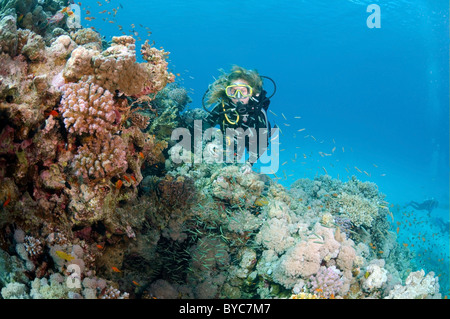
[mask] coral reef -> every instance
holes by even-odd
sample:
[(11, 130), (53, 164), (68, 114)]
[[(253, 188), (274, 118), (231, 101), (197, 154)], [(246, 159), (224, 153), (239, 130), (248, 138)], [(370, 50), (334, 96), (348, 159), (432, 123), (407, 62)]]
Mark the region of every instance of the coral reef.
[[(246, 174), (237, 163), (216, 163), (211, 151), (209, 161), (193, 164), (190, 150), (179, 155), (170, 134), (177, 127), (193, 128), (193, 121), (205, 115), (200, 109), (186, 109), (191, 100), (185, 88), (174, 82), (174, 75), (168, 71), (168, 53), (145, 42), (140, 51), (144, 62), (137, 62), (135, 40), (132, 36), (113, 37), (109, 44), (93, 29), (69, 28), (60, 13), (65, 1), (4, 1), (0, 3), (0, 286), (2, 298), (40, 299), (213, 298), (281, 298), (304, 299), (331, 298), (440, 298), (439, 277), (432, 272), (416, 271), (410, 261), (412, 254), (406, 246), (398, 243), (387, 201), (374, 183), (361, 182), (354, 176), (346, 182), (326, 176), (297, 180), (289, 190), (267, 177), (253, 172)], [(205, 154), (215, 148), (210, 142), (202, 147)]]

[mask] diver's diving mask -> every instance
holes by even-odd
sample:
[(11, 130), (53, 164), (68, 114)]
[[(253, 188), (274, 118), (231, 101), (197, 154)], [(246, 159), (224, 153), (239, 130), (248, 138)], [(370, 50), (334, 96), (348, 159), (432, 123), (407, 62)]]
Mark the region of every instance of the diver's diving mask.
[(243, 98), (251, 97), (253, 92), (252, 87), (246, 84), (242, 83), (235, 83), (226, 87), (225, 91), (227, 96), (230, 98), (242, 99)]

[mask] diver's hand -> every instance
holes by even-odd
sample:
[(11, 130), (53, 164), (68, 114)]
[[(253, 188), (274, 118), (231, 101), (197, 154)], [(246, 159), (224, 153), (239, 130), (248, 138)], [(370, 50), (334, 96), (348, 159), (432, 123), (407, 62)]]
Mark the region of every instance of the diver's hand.
[(240, 172), (243, 174), (250, 174), (252, 171), (252, 165), (248, 162), (247, 162), (240, 168)]

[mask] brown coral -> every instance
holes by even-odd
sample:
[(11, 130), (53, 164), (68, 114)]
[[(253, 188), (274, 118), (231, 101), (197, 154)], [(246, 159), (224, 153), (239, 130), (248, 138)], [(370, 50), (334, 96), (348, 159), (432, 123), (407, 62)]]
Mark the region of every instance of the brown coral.
[(79, 147), (78, 152), (75, 156), (72, 166), (76, 175), (81, 176), (86, 179), (100, 179), (110, 177), (108, 178), (124, 173), (128, 166), (126, 159), (126, 146), (118, 135), (113, 137), (107, 138), (101, 140), (97, 139), (91, 139), (83, 146)]
[(147, 40), (142, 46), (141, 51), (142, 57), (148, 62), (145, 66), (152, 76), (150, 80), (150, 83), (146, 86), (144, 94), (155, 93), (161, 90), (169, 83), (174, 82), (175, 76), (171, 73), (167, 71), (168, 66), (168, 62), (166, 60), (169, 53), (164, 51), (163, 49), (159, 50), (151, 46)]
[(158, 189), (160, 197), (161, 202), (163, 202), (166, 207), (170, 207), (170, 209), (176, 209), (188, 205), (195, 196), (195, 188), (193, 180), (190, 178), (182, 176), (174, 177), (166, 174), (165, 178), (160, 181), (158, 185)]

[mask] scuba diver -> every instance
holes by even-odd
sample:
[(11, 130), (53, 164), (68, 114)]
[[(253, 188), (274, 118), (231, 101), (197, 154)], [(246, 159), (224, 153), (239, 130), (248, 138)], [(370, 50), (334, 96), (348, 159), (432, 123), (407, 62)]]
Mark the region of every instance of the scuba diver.
[[(227, 74), (223, 73), (214, 83), (210, 85), (203, 97), (202, 102), (204, 108), (208, 113), (204, 121), (206, 127), (212, 127), (219, 125), (223, 135), (230, 129), (234, 129), (238, 136), (232, 139), (227, 135), (224, 141), (224, 146), (232, 144), (234, 149), (234, 142), (240, 139), (244, 139), (244, 145), (249, 154), (249, 158), (241, 170), (242, 172), (247, 173), (251, 172), (252, 166), (267, 149), (271, 131), (271, 126), (268, 120), (266, 113), (270, 103), (270, 98), (276, 93), (276, 86), (274, 81), (268, 77), (259, 75), (256, 70), (247, 70), (239, 66), (233, 66), (230, 73)], [(270, 80), (274, 86), (274, 92), (268, 97), (266, 92), (263, 88), (263, 78)], [(241, 143), (237, 143), (237, 149), (234, 154), (239, 159), (245, 153)], [(249, 134), (248, 139), (244, 138), (246, 134)], [(208, 108), (205, 104), (205, 99), (207, 100)], [(248, 133), (243, 134), (244, 130)], [(256, 143), (250, 144), (256, 140)]]
[(404, 206), (406, 207), (411, 206), (413, 209), (418, 210), (424, 210), (428, 212), (428, 215), (430, 215), (434, 209), (438, 207), (439, 203), (438, 201), (433, 198), (420, 203), (413, 201), (411, 201)]
[(450, 222), (448, 221), (444, 221), (441, 217), (431, 218), (431, 222), (437, 226), (441, 232), (441, 233), (450, 232)]

